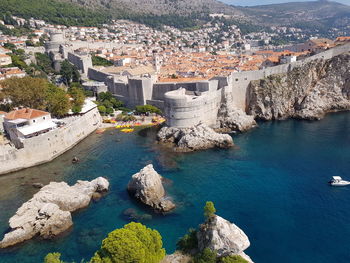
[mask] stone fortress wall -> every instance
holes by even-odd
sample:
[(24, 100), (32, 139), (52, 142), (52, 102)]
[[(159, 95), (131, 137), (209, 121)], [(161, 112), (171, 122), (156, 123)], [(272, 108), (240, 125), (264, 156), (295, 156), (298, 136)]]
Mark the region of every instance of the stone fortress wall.
[(85, 76), (89, 75), (88, 74), (88, 69), (91, 68), (92, 68), (92, 62), (91, 55), (89, 54), (77, 54), (72, 52), (68, 52), (67, 57), (68, 61), (74, 65), (75, 65), (78, 70)]
[[(189, 82), (184, 83), (168, 82), (169, 83), (156, 82), (156, 76), (151, 76), (145, 77), (119, 76), (112, 73), (105, 72), (103, 68), (92, 67), (88, 60), (70, 59), (70, 62), (74, 64), (80, 69), (87, 70), (89, 79), (97, 81), (104, 82), (110, 92), (117, 98), (121, 100), (129, 107), (133, 107), (137, 105), (150, 104), (158, 107), (163, 110), (167, 119), (168, 125), (179, 127), (192, 126), (201, 122), (207, 123), (209, 125), (216, 125), (216, 118), (212, 118), (212, 112), (217, 114), (222, 101), (229, 99), (232, 106), (245, 111), (250, 99), (247, 96), (247, 89), (251, 81), (265, 78), (272, 75), (286, 73), (297, 67), (303, 66), (304, 64), (317, 59), (329, 59), (342, 53), (350, 51), (350, 43), (344, 45), (338, 46), (300, 61), (284, 64), (255, 71), (246, 71), (233, 73), (227, 77), (216, 77), (207, 81)], [(56, 42), (61, 38), (54, 35), (54, 43), (52, 48), (57, 48)], [(172, 92), (180, 88), (184, 88), (187, 92), (182, 91)]]
[(13, 146), (8, 145), (0, 146), (0, 174), (3, 174), (26, 168), (51, 161), (74, 146), (89, 135), (101, 125), (101, 117), (96, 107), (88, 112), (81, 116), (75, 116), (64, 126), (38, 136), (23, 140), (23, 148), (17, 149)]
[[(275, 74), (283, 74), (288, 72), (297, 67), (303, 66), (311, 61), (319, 59), (328, 59), (346, 52), (350, 51), (350, 44), (346, 44), (328, 50), (307, 58), (303, 60), (271, 67), (256, 71), (246, 71), (233, 73), (227, 77), (218, 77), (208, 81), (209, 83), (216, 79), (219, 80), (216, 84), (212, 83), (212, 87), (206, 92), (197, 93), (196, 97), (192, 97), (186, 96), (182, 90), (168, 92), (164, 94), (164, 110), (167, 121), (167, 125), (175, 127), (187, 127), (195, 125), (200, 122), (208, 124), (210, 126), (215, 126), (217, 119), (217, 115), (222, 101), (229, 98), (233, 107), (245, 111), (249, 101), (247, 94), (247, 89), (251, 81), (262, 79)], [(179, 85), (184, 88), (187, 84), (183, 86), (179, 82)], [(215, 114), (215, 118), (211, 115)]]

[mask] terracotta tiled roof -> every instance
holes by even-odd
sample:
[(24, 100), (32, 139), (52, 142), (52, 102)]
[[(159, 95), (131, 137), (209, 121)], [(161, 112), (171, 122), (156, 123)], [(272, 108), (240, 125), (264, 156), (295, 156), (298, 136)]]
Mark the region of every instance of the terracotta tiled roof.
[(5, 115), (5, 119), (9, 120), (22, 119), (32, 119), (47, 115), (49, 115), (49, 113), (44, 111), (34, 109), (24, 108), (23, 109), (15, 110), (10, 112)]
[(1, 111), (0, 110), (0, 115), (4, 115), (8, 113), (7, 112)]

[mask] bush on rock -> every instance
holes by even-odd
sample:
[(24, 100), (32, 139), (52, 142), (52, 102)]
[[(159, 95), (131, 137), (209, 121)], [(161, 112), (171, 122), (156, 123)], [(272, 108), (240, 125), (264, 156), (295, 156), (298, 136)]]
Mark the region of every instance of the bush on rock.
[(248, 263), (248, 261), (244, 259), (244, 258), (239, 255), (229, 255), (231, 256), (222, 257), (219, 262), (222, 263)]
[(94, 256), (91, 260), (91, 263), (159, 263), (165, 256), (165, 250), (162, 246), (162, 238), (158, 231), (149, 228), (139, 223), (132, 222), (126, 225), (121, 229), (117, 229), (111, 232), (106, 239), (104, 239), (100, 250), (96, 252)]

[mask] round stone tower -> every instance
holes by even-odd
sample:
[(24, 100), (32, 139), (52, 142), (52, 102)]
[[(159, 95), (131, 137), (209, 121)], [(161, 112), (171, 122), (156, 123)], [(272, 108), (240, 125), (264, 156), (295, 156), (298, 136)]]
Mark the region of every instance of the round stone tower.
[(50, 41), (46, 42), (45, 46), (46, 52), (46, 53), (55, 52), (59, 52), (60, 46), (60, 45), (64, 44), (64, 33), (61, 31), (52, 30), (49, 34), (50, 34)]

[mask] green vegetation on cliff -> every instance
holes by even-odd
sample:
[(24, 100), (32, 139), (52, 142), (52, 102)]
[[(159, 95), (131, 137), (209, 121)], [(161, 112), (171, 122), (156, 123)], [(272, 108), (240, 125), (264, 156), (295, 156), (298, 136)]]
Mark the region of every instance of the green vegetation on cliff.
[[(101, 247), (90, 260), (90, 263), (158, 263), (165, 257), (166, 253), (163, 247), (162, 238), (158, 231), (148, 228), (140, 223), (131, 222), (120, 229), (117, 229), (108, 234), (108, 237), (102, 241)], [(44, 260), (45, 263), (65, 263), (60, 258), (62, 254), (58, 253), (49, 253)]]
[[(108, 234), (108, 237), (102, 241), (101, 247), (90, 260), (89, 263), (160, 263), (165, 256), (165, 250), (163, 247), (162, 238), (158, 231), (148, 228), (140, 223), (131, 222), (120, 229), (117, 229)], [(190, 263), (248, 263), (248, 261), (238, 255), (218, 256), (217, 251), (206, 248), (199, 252), (198, 246), (197, 231), (191, 228), (188, 233), (177, 242), (177, 249), (191, 257)], [(60, 259), (61, 255), (60, 253), (49, 253), (45, 258), (44, 263), (66, 263)], [(204, 209), (205, 213), (211, 216), (216, 212), (213, 202), (207, 202)]]
[(165, 250), (162, 246), (162, 238), (158, 231), (149, 228), (139, 223), (132, 222), (124, 226), (124, 228), (115, 230), (109, 234), (107, 238), (103, 240), (101, 249), (95, 253), (94, 257), (91, 259), (91, 263), (102, 263), (106, 262), (125, 263), (159, 263), (165, 256)]
[(104, 58), (97, 56), (92, 56), (92, 62), (93, 66), (113, 66), (113, 63), (110, 61)]

